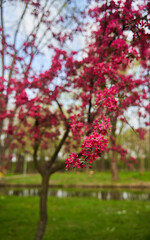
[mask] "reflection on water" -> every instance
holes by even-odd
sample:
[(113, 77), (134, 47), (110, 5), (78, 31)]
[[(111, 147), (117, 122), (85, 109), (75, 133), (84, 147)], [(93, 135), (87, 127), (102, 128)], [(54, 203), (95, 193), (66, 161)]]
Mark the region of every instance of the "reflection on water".
[[(126, 191), (104, 190), (88, 190), (88, 189), (83, 191), (83, 189), (72, 189), (74, 190), (66, 189), (52, 189), (48, 191), (48, 196), (54, 196), (59, 198), (70, 197), (90, 197), (97, 198), (100, 200), (150, 200), (150, 191), (141, 192), (133, 191)], [(21, 197), (28, 196), (36, 196), (40, 195), (40, 189), (38, 188), (26, 188), (22, 189), (18, 188), (12, 189), (4, 188), (0, 188), (0, 195), (8, 195), (23, 196)]]

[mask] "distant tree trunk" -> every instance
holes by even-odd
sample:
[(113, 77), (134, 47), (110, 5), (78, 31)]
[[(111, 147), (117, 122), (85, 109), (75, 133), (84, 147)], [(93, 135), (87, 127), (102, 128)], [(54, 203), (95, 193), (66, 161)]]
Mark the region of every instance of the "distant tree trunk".
[(100, 169), (99, 170), (103, 172), (105, 171), (105, 160), (103, 155), (100, 162)]
[(144, 173), (144, 158), (141, 157), (140, 160), (140, 172), (142, 176)]
[(112, 154), (111, 171), (112, 173), (112, 181), (118, 181), (119, 180), (118, 171), (117, 163), (116, 156), (116, 152), (113, 151)]
[[(116, 151), (112, 150), (112, 154), (111, 167), (112, 177), (112, 181), (117, 181), (119, 180), (118, 171), (117, 160), (116, 155)], [(111, 143), (112, 147), (114, 146), (115, 148), (116, 144), (116, 130), (117, 120), (116, 116), (112, 117), (111, 120), (112, 127), (111, 134)]]
[(42, 178), (41, 192), (40, 199), (40, 218), (38, 226), (34, 240), (40, 240), (42, 239), (45, 232), (46, 225), (47, 221), (47, 200), (48, 186), (50, 175), (43, 175)]
[(15, 172), (16, 173), (23, 173), (24, 160), (24, 156), (23, 156), (20, 154), (18, 154), (16, 163)]

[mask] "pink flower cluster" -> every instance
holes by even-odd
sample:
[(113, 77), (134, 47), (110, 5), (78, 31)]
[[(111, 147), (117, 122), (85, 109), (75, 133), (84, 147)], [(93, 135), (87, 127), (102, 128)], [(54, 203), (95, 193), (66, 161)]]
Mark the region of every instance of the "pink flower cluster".
[(80, 114), (76, 115), (76, 114), (70, 117), (71, 118), (71, 122), (70, 124), (71, 130), (73, 134), (74, 139), (76, 139), (80, 138), (80, 136), (84, 134), (83, 130), (84, 126), (84, 123), (79, 120), (76, 120), (82, 116)]
[[(79, 154), (74, 153), (74, 151), (71, 155), (70, 154), (68, 159), (66, 159), (66, 167), (69, 171), (70, 167), (73, 167), (82, 168), (86, 168), (86, 167), (88, 164), (91, 169), (92, 167), (90, 164), (98, 158), (99, 158), (102, 152), (106, 150), (108, 141), (105, 136), (110, 130), (111, 126), (110, 123), (110, 119), (104, 117), (104, 119), (101, 123), (100, 120), (100, 116), (98, 119), (93, 122), (93, 129), (92, 133), (87, 136), (86, 137), (83, 144), (82, 143), (81, 148), (82, 148)], [(81, 158), (78, 157), (81, 156)]]
[(117, 99), (116, 101), (115, 96), (117, 93), (117, 89), (115, 87), (111, 87), (111, 88), (106, 89), (100, 92), (97, 96), (96, 101), (96, 105), (101, 105), (101, 106), (106, 108), (110, 111), (112, 111), (116, 110), (117, 106)]

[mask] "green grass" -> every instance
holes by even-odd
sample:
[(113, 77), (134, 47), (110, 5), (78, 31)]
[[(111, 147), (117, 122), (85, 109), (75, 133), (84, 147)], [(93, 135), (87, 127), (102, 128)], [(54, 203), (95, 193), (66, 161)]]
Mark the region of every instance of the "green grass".
[[(48, 199), (48, 209), (49, 219), (44, 240), (102, 240), (150, 240), (150, 202), (132, 201), (100, 201), (97, 199), (79, 198), (63, 198), (61, 199), (53, 197)], [(36, 229), (38, 217), (38, 207), (39, 199), (36, 197), (18, 197), (12, 196), (6, 197), (0, 196), (0, 240), (19, 240), (34, 239), (34, 236)]]
[[(101, 172), (96, 172), (92, 175), (89, 174), (91, 173), (77, 172), (65, 172), (63, 173), (57, 173), (53, 174), (50, 180), (51, 185), (52, 184), (110, 184), (112, 183), (111, 178), (111, 173), (109, 172), (105, 172), (99, 173)], [(125, 184), (131, 184), (150, 183), (150, 172), (145, 172), (143, 176), (138, 172), (120, 172), (119, 175), (119, 179), (118, 183)], [(29, 175), (25, 175), (27, 176), (22, 175), (6, 176), (3, 181), (7, 183), (24, 184), (36, 184), (41, 182), (41, 178), (39, 174), (33, 174)]]

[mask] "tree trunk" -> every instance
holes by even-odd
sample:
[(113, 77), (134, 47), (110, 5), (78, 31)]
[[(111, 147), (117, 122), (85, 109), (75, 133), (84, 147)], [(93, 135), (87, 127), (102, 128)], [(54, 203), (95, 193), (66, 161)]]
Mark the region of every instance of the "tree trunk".
[(116, 157), (116, 153), (114, 152), (113, 151), (112, 156), (111, 168), (112, 174), (112, 181), (118, 181), (119, 180), (118, 171), (117, 162)]
[(25, 159), (24, 161), (24, 156), (23, 156), (20, 154), (18, 154), (16, 163), (15, 172), (16, 173), (23, 173), (23, 167), (24, 163)]
[(42, 240), (43, 236), (44, 235), (47, 222), (47, 196), (48, 190), (49, 174), (48, 176), (46, 175), (47, 176), (42, 176), (42, 184), (41, 188), (40, 203), (40, 219), (34, 240)]
[(105, 161), (104, 156), (102, 156), (101, 161), (101, 171), (104, 172), (105, 170)]
[(140, 172), (142, 176), (144, 173), (144, 158), (141, 157), (140, 160)]

